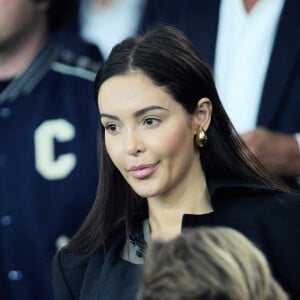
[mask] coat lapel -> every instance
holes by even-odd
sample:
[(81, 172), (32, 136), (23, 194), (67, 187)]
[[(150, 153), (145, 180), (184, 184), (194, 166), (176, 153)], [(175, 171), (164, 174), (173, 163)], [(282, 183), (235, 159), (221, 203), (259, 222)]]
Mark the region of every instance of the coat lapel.
[(257, 125), (272, 128), (272, 122), (278, 113), (280, 113), (280, 105), (284, 105), (285, 96), (287, 96), (289, 84), (293, 72), (293, 68), (300, 67), (295, 63), (299, 52), (300, 40), (299, 25), (300, 13), (299, 1), (290, 0), (286, 0), (278, 26), (278, 32), (275, 41), (265, 81), (265, 83), (257, 121)]
[(121, 234), (120, 235), (116, 234), (113, 242), (107, 249), (107, 253), (101, 255), (97, 255), (90, 260), (86, 273), (86, 279), (84, 283), (80, 299), (85, 299), (109, 300), (113, 299), (124, 300), (130, 300), (134, 299), (137, 292), (139, 280), (141, 277), (141, 269), (139, 265), (133, 264), (121, 259), (120, 254), (124, 241)]

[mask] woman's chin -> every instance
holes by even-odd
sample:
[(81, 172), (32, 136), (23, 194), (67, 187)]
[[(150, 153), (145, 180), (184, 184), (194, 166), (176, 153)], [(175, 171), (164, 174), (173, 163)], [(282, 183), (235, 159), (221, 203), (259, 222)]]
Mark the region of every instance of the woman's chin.
[(133, 190), (141, 197), (144, 198), (150, 198), (154, 197), (158, 195), (158, 192), (153, 190), (147, 190), (143, 188), (137, 188)]

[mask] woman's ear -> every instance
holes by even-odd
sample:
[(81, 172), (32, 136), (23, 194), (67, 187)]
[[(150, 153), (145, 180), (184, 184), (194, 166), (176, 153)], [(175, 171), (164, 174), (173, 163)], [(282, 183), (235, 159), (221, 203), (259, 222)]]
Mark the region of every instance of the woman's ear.
[(194, 113), (193, 114), (193, 124), (195, 129), (197, 130), (199, 127), (200, 125), (206, 132), (209, 127), (211, 121), (212, 109), (212, 104), (209, 98), (203, 97), (205, 98), (201, 98), (198, 102)]

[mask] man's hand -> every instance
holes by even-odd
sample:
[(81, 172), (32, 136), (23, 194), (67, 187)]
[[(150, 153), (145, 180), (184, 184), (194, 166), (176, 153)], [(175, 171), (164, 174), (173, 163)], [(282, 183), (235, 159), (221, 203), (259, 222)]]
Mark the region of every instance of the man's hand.
[(300, 176), (300, 151), (299, 146), (296, 139), (294, 135), (275, 132), (270, 131), (264, 128), (259, 127), (252, 131), (245, 133), (241, 135), (242, 140), (244, 141), (252, 152), (266, 167), (270, 172), (275, 173), (282, 176)]

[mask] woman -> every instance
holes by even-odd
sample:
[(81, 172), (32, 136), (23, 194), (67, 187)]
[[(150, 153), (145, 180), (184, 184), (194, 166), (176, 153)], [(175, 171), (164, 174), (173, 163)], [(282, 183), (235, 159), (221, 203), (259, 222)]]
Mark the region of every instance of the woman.
[(287, 296), (271, 274), (268, 264), (263, 254), (244, 236), (235, 230), (224, 227), (203, 227), (199, 229), (193, 229), (185, 232), (176, 238), (168, 242), (154, 241), (147, 250), (145, 261), (143, 280), (138, 299), (143, 300), (155, 300), (159, 299), (170, 300), (215, 300), (219, 299), (226, 300), (288, 300)]
[(56, 299), (134, 299), (138, 286), (144, 249), (151, 240), (157, 238), (168, 240), (178, 235), (182, 228), (206, 225), (221, 225), (237, 229), (260, 247), (270, 261), (275, 276), (291, 296), (300, 294), (300, 268), (297, 257), (300, 252), (299, 196), (284, 193), (285, 188), (267, 175), (264, 170), (243, 145), (233, 128), (219, 100), (210, 71), (189, 41), (178, 30), (168, 27), (162, 27), (148, 32), (143, 36), (127, 39), (115, 47), (99, 71), (95, 81), (95, 92), (100, 113), (99, 152), (100, 175), (98, 190), (94, 205), (86, 221), (67, 247), (58, 252), (54, 260), (54, 287)]

